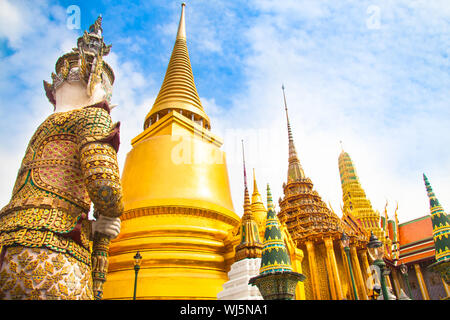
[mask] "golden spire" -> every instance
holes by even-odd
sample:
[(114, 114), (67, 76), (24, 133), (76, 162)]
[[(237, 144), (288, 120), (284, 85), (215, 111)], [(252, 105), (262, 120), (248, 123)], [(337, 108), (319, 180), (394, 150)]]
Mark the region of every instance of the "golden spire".
[(178, 29), (177, 35), (176, 39), (182, 39), (186, 40), (185, 20), (185, 3), (182, 3), (182, 10), (179, 24)]
[(386, 198), (386, 202), (384, 210), (384, 214), (383, 229), (385, 233), (386, 235), (387, 233), (388, 217), (387, 213), (388, 201)]
[(286, 116), (288, 133), (289, 145), (289, 157), (288, 178), (288, 182), (302, 179), (306, 178), (304, 172), (296, 153), (293, 137), (290, 125), (287, 105), (285, 93), (284, 89), (284, 85), (282, 85), (283, 94)]
[(252, 203), (263, 203), (262, 200), (261, 196), (258, 190), (256, 180), (255, 170), (253, 167), (253, 190), (252, 199)]
[(267, 182), (267, 210), (275, 210), (272, 199), (272, 196), (269, 184)]
[(352, 160), (347, 152), (345, 152), (342, 146), (342, 141), (341, 144), (342, 150), (338, 158), (339, 171), (340, 175), (343, 201), (343, 212), (348, 212), (360, 222), (366, 231), (373, 232), (380, 241), (384, 241), (385, 238), (383, 228), (380, 224), (381, 218), (379, 212), (373, 209), (370, 201), (367, 197), (364, 190), (361, 185), (357, 172)]
[(210, 129), (210, 121), (203, 109), (195, 84), (186, 42), (185, 17), (185, 4), (183, 3), (175, 44), (172, 53), (163, 83), (152, 108), (146, 117), (144, 124), (144, 130), (157, 121), (172, 110), (178, 112), (200, 124), (205, 128)]
[(257, 223), (254, 218), (251, 208), (250, 199), (248, 191), (247, 184), (245, 162), (244, 150), (243, 141), (242, 142), (243, 161), (244, 181), (244, 213), (242, 217), (241, 226), (241, 239), (240, 244), (236, 247), (235, 256), (235, 261), (237, 261), (248, 258), (257, 258), (261, 257), (262, 248), (262, 244), (259, 237), (259, 231)]
[(247, 183), (246, 169), (245, 164), (245, 160), (244, 147), (243, 140), (241, 140), (242, 148), (243, 160), (243, 164), (244, 180), (244, 186), (246, 190), (248, 188)]

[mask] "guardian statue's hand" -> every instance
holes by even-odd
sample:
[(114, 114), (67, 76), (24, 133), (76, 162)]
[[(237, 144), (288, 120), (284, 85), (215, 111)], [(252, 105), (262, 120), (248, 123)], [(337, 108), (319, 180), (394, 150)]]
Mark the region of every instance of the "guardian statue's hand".
[(107, 235), (110, 239), (114, 239), (115, 238), (119, 235), (121, 228), (121, 222), (120, 218), (116, 218), (108, 217), (103, 215), (99, 215), (99, 216), (94, 222), (93, 220), (92, 229), (92, 233), (98, 232)]

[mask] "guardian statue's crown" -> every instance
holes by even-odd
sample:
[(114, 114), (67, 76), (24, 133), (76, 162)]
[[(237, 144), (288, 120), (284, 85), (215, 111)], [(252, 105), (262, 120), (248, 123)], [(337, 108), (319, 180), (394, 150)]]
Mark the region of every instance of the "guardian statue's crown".
[(55, 97), (55, 90), (66, 81), (80, 81), (86, 86), (87, 94), (91, 96), (96, 85), (101, 83), (107, 93), (107, 100), (111, 99), (112, 85), (114, 81), (114, 74), (112, 68), (102, 58), (109, 54), (111, 46), (104, 43), (102, 33), (102, 18), (100, 15), (95, 22), (89, 28), (89, 32), (85, 31), (83, 35), (77, 39), (77, 47), (73, 48), (71, 52), (65, 54), (58, 59), (55, 66), (55, 72), (52, 73), (52, 83), (43, 80), (46, 95), (50, 102), (55, 106), (56, 102)]

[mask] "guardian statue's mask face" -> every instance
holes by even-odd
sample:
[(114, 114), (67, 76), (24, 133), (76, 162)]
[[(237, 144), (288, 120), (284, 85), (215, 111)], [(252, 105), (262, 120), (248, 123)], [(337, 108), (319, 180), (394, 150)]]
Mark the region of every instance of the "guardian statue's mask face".
[(103, 61), (103, 56), (109, 55), (111, 45), (106, 45), (103, 40), (101, 23), (102, 21), (101, 15), (89, 28), (89, 32), (85, 31), (82, 37), (78, 37), (77, 48), (73, 48), (71, 52), (65, 54), (58, 59), (55, 66), (56, 73), (52, 73), (52, 82), (51, 84), (44, 80), (44, 89), (49, 100), (55, 107), (56, 103), (55, 94), (56, 89), (65, 82), (80, 82), (86, 89), (86, 93), (90, 98), (99, 85), (104, 92), (104, 100), (110, 101), (112, 94), (112, 85), (114, 81), (114, 74), (111, 68), (107, 63)]

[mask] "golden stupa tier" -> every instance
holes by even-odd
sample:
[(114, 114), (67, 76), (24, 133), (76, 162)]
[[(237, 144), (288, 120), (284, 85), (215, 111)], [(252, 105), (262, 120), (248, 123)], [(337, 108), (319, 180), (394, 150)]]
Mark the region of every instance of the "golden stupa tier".
[(204, 111), (199, 97), (197, 91), (188, 53), (186, 38), (184, 4), (182, 4), (182, 11), (175, 43), (166, 73), (160, 90), (152, 108), (146, 117), (144, 124), (144, 129), (156, 122), (163, 116), (173, 110), (179, 112), (206, 129), (210, 129), (210, 122), (209, 118)]
[(348, 153), (343, 151), (340, 153), (338, 160), (341, 183), (343, 195), (343, 200), (344, 204), (343, 208), (343, 212), (350, 212), (362, 225), (369, 233), (373, 232), (376, 237), (385, 243), (385, 234), (380, 224), (380, 214), (376, 211), (373, 210), (370, 200), (366, 196), (365, 192), (361, 185), (354, 165)]
[[(227, 280), (227, 273), (234, 259), (234, 237), (230, 237), (230, 232), (237, 230), (241, 219), (234, 212), (230, 190), (225, 153), (220, 150), (222, 143), (221, 139), (211, 133), (204, 125), (178, 111), (199, 108), (193, 102), (188, 109), (184, 98), (178, 101), (174, 98), (172, 102), (175, 107), (164, 114), (159, 114), (157, 121), (151, 123), (147, 122), (146, 129), (132, 140), (132, 150), (128, 153), (122, 175), (123, 197), (125, 211), (122, 217), (121, 233), (110, 245), (109, 271), (104, 290), (104, 299), (129, 299), (133, 296), (134, 278), (134, 256), (138, 250), (143, 258), (140, 267), (137, 289), (137, 299), (215, 299)], [(184, 4), (182, 14), (178, 36), (184, 33)], [(173, 68), (169, 72), (181, 73), (191, 71), (181, 67)], [(187, 90), (180, 81), (174, 89), (180, 91)], [(154, 107), (160, 102), (157, 98)]]
[(279, 201), (280, 210), (278, 217), (281, 222), (285, 223), (294, 240), (302, 242), (308, 240), (314, 240), (314, 238), (322, 238), (325, 236), (330, 236), (334, 238), (339, 238), (342, 232), (340, 225), (340, 220), (327, 206), (322, 200), (319, 194), (313, 188), (312, 182), (309, 178), (305, 178), (283, 185), (284, 193), (284, 198)]

